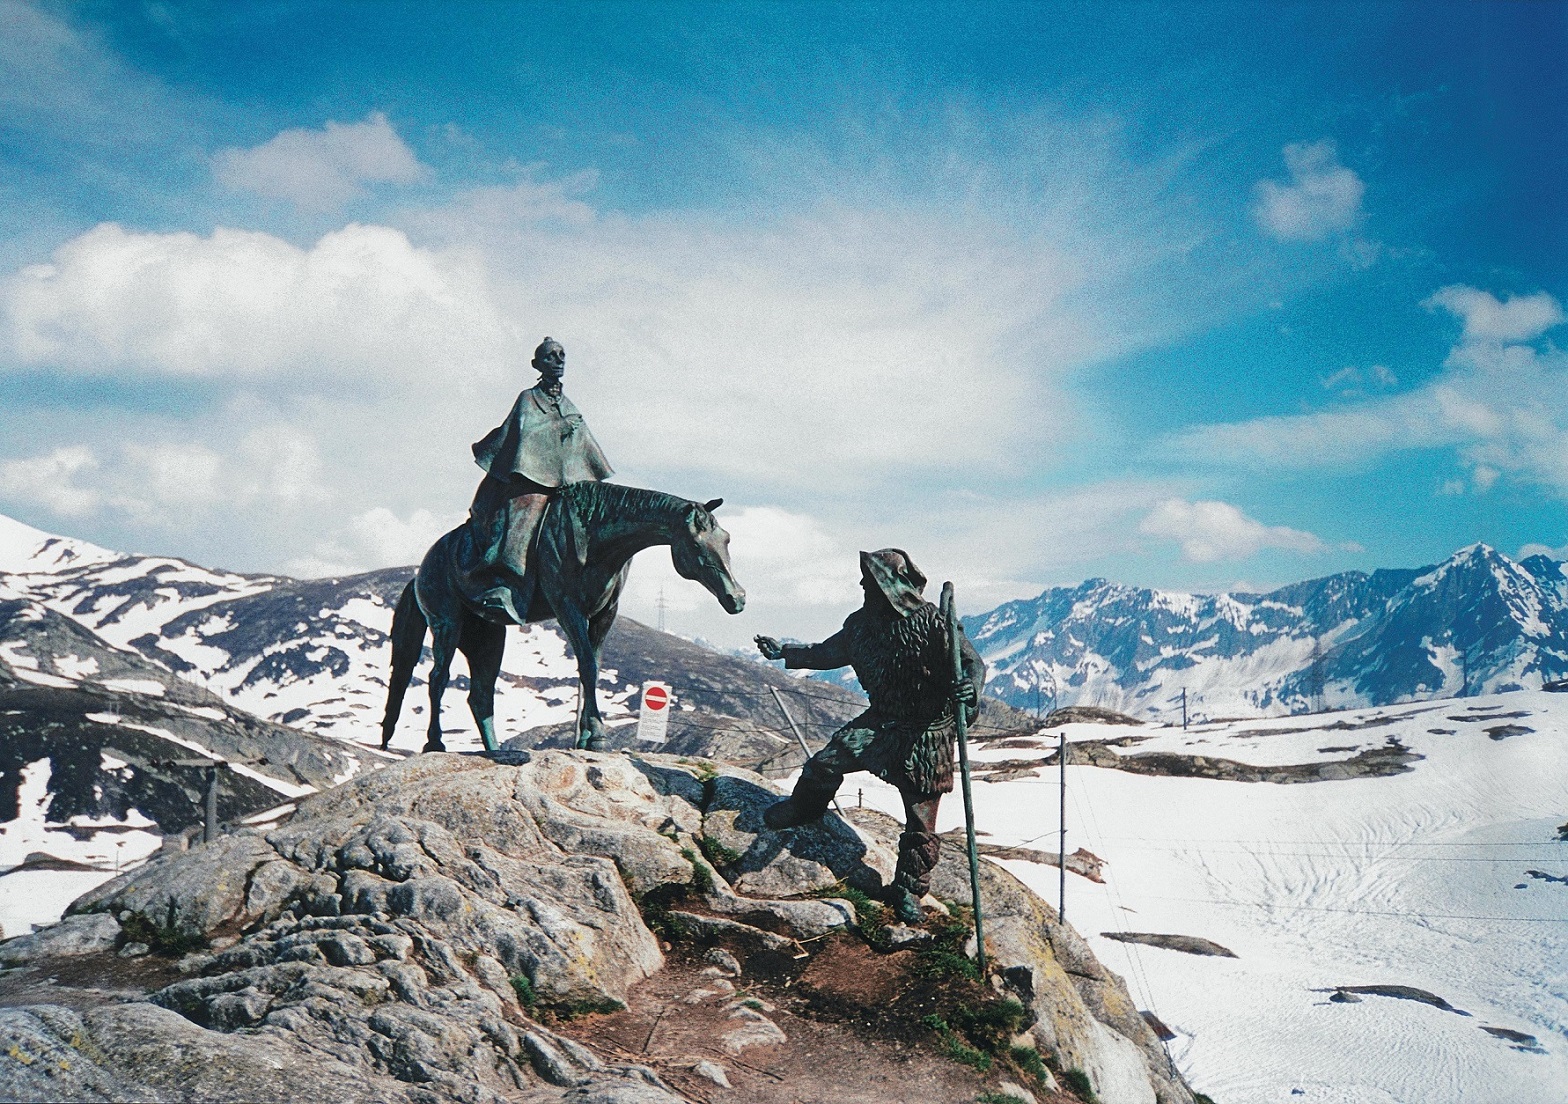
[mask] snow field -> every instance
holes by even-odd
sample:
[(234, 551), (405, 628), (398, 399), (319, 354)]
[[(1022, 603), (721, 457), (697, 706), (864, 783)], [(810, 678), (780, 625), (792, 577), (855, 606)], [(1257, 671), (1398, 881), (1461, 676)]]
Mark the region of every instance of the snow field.
[[(1068, 852), (1083, 846), (1106, 860), (1104, 887), (1069, 873), (1065, 914), (1108, 966), (1125, 977), (1139, 1007), (1152, 1010), (1178, 1034), (1169, 1051), (1194, 1086), (1226, 1104), (1395, 1101), (1428, 1104), (1559, 1104), (1568, 1099), (1568, 885), (1527, 874), (1568, 875), (1568, 844), (1556, 842), (1555, 826), (1568, 819), (1568, 696), (1523, 691), (1491, 697), (1205, 727), (1201, 732), (1070, 724), (1069, 741), (1152, 734), (1155, 740), (1120, 750), (1125, 755), (1157, 748), (1281, 765), (1324, 756), (1317, 747), (1381, 743), (1390, 735), (1424, 757), (1408, 774), (1288, 785), (1140, 775), (1112, 769), (1068, 767)], [(974, 784), (977, 823), (985, 842), (1055, 850), (1059, 815), (1057, 767), (1031, 778)], [(1239, 958), (1206, 957), (1103, 938), (1113, 930), (1202, 936), (1231, 949)], [(1407, 985), (1434, 993), (1470, 1016), (1411, 1001), (1367, 994), (1357, 1003), (1334, 1003), (1315, 990), (1357, 984)], [(895, 789), (862, 774), (849, 776), (838, 800), (849, 806), (863, 789), (866, 804), (902, 816)], [(1054, 866), (1007, 860), (1001, 864), (1055, 905), (1059, 874)], [(1038, 751), (976, 748), (976, 761), (1046, 756), (1055, 742), (1054, 728)], [(1486, 736), (1498, 712), (1528, 712), (1510, 721), (1536, 730), (1497, 741)], [(962, 795), (955, 789), (941, 809), (941, 830), (963, 827)], [(1393, 719), (1387, 726), (1345, 731), (1322, 726), (1354, 718)], [(1534, 1048), (1487, 1034), (1483, 1024), (1536, 1037)], [(1292, 732), (1236, 739), (1241, 732), (1284, 728)]]

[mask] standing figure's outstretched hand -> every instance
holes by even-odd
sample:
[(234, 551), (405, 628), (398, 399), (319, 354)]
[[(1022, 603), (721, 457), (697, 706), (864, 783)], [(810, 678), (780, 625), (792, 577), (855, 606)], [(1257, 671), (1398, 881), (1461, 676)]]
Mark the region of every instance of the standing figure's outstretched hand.
[(778, 660), (782, 658), (783, 650), (781, 643), (776, 639), (771, 637), (760, 635), (753, 637), (759, 651), (767, 660)]

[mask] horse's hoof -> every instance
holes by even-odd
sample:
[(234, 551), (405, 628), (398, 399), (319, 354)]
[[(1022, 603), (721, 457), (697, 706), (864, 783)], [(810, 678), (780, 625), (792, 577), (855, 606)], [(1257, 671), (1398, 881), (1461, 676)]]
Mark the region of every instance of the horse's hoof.
[(597, 752), (601, 752), (606, 750), (606, 739), (601, 735), (596, 735), (588, 738), (583, 746), (587, 750)]
[(445, 752), (446, 750), (443, 742), (439, 741), (430, 741), (422, 748), (422, 752), (426, 753), (435, 752)]

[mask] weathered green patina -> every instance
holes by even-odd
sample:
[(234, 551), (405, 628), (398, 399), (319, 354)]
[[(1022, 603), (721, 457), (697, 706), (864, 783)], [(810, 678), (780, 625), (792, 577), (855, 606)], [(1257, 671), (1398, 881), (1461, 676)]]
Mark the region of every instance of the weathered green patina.
[(953, 789), (953, 749), (956, 733), (954, 699), (962, 701), (967, 715), (975, 712), (985, 676), (985, 664), (960, 630), (958, 667), (963, 672), (955, 687), (947, 623), (940, 610), (921, 596), (927, 580), (904, 551), (892, 548), (861, 554), (863, 605), (847, 617), (841, 630), (825, 641), (811, 646), (787, 646), (764, 635), (755, 640), (764, 657), (784, 660), (787, 667), (826, 670), (851, 665), (870, 700), (870, 708), (834, 733), (826, 747), (807, 761), (791, 797), (769, 808), (764, 819), (775, 829), (793, 827), (821, 817), (848, 772), (867, 770), (898, 787), (906, 808), (906, 824), (889, 899), (899, 916), (910, 923), (922, 918), (917, 900), (926, 893), (939, 853), (936, 819), (941, 796)]

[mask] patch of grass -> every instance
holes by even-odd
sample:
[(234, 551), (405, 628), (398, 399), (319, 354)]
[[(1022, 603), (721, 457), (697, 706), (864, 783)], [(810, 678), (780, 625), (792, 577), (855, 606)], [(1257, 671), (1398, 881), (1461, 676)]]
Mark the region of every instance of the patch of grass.
[(745, 1007), (760, 1012), (765, 1010), (765, 1006), (762, 1001), (755, 998), (745, 998), (740, 1003)]
[(976, 1097), (976, 1104), (1026, 1104), (1021, 1098), (1004, 1092), (985, 1092)]
[(531, 1016), (536, 1011), (537, 996), (531, 979), (525, 975), (518, 974), (510, 977), (510, 982), (519, 1002)]
[(691, 935), (685, 924), (671, 915), (671, 910), (676, 906), (685, 902), (690, 895), (690, 886), (678, 883), (665, 883), (653, 888), (636, 899), (637, 906), (646, 926), (662, 939), (675, 942), (687, 939)]
[(1215, 1104), (1212, 1098), (1203, 1093), (1194, 1091), (1193, 1095), (1195, 1104)]
[(1098, 1104), (1098, 1099), (1094, 1091), (1089, 1077), (1081, 1068), (1073, 1067), (1063, 1071), (1059, 1080), (1086, 1104)]
[(715, 867), (721, 870), (737, 865), (742, 860), (742, 855), (714, 839), (705, 836), (697, 837), (697, 843), (704, 857)]
[(1023, 1005), (1013, 998), (1003, 998), (974, 1006), (964, 1005), (955, 1010), (953, 1017), (955, 1027), (973, 1044), (993, 1053), (1006, 1052), (1011, 1040), (1026, 1024), (1028, 1015)]
[(145, 944), (154, 951), (166, 955), (176, 956), (207, 949), (208, 943), (205, 937), (180, 930), (174, 923), (174, 906), (171, 900), (167, 924), (158, 926), (140, 913), (133, 914), (121, 923), (126, 943), (140, 942)]
[(857, 925), (861, 934), (874, 949), (885, 951), (891, 949), (886, 934), (886, 907), (862, 891), (841, 882), (816, 891), (811, 895), (817, 898), (834, 898), (848, 901), (855, 911)]
[(979, 981), (979, 972), (975, 964), (962, 954), (938, 947), (928, 947), (918, 952), (912, 968), (914, 973), (921, 978), (933, 980), (949, 977), (960, 977), (973, 981)]
[(714, 891), (714, 883), (712, 875), (707, 865), (689, 848), (682, 848), (682, 854), (691, 865), (693, 870), (692, 888), (705, 897)]
[(1008, 1056), (1020, 1069), (1043, 1084), (1047, 1079), (1049, 1071), (1037, 1048), (1030, 1046), (1011, 1046), (1008, 1051)]
[(547, 1010), (556, 1018), (562, 1020), (570, 1020), (597, 1014), (607, 1014), (623, 1010), (625, 1006), (623, 1002), (610, 998), (600, 998), (553, 1004)]
[(992, 1063), (992, 1056), (967, 1044), (940, 1015), (930, 1014), (921, 1019), (922, 1025), (933, 1031), (937, 1036), (942, 1053), (948, 1058), (982, 1072), (990, 1071)]

